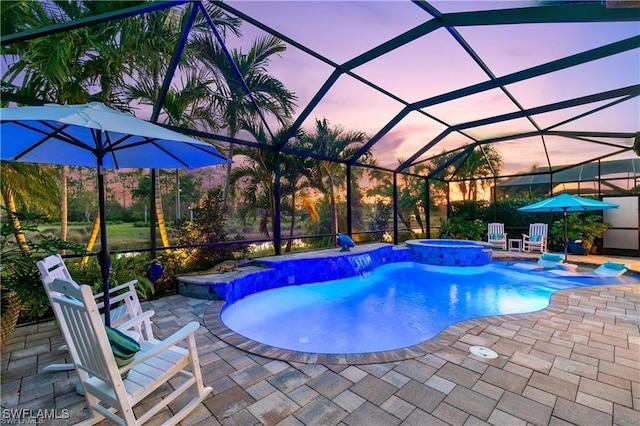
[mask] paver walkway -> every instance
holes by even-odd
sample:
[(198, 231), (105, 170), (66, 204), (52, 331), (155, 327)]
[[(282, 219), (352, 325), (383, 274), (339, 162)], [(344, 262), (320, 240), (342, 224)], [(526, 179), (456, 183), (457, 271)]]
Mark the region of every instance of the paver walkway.
[[(446, 330), (456, 338), (432, 352), (414, 359), (358, 365), (285, 362), (244, 352), (221, 341), (204, 326), (198, 332), (198, 347), (205, 383), (215, 390), (182, 424), (223, 425), (399, 425), (481, 425), (548, 425), (640, 425), (640, 285), (614, 285), (566, 290), (555, 294), (548, 309), (535, 313), (466, 321)], [(56, 413), (70, 418), (44, 421), (56, 425), (71, 424), (87, 417), (84, 399), (74, 393), (74, 372), (39, 373), (43, 366), (52, 362), (64, 362), (66, 353), (55, 349), (63, 343), (55, 324), (49, 322), (18, 328), (2, 351), (2, 422), (8, 424), (6, 417), (21, 410), (56, 409)], [(154, 331), (162, 338), (194, 319), (203, 323), (207, 313), (223, 302), (198, 300), (176, 295), (144, 303), (144, 309), (154, 309)], [(499, 353), (498, 359), (488, 360), (470, 354), (468, 348), (474, 344), (489, 347)], [(170, 414), (165, 410), (148, 424), (160, 424)]]

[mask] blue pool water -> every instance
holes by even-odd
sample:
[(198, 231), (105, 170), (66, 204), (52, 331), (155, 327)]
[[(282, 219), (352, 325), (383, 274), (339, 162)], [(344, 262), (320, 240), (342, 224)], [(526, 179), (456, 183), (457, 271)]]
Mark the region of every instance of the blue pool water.
[(220, 317), (226, 326), (245, 337), (275, 347), (314, 353), (368, 353), (403, 348), (423, 342), (433, 337), (450, 325), (463, 320), (492, 315), (533, 312), (548, 307), (551, 295), (558, 290), (580, 286), (622, 282), (620, 277), (606, 280), (593, 278), (569, 279), (538, 272), (524, 272), (516, 270), (503, 263), (495, 262), (487, 266), (465, 268), (427, 265), (410, 262), (402, 262), (381, 266), (363, 276), (313, 284), (283, 287), (253, 294), (225, 307)]

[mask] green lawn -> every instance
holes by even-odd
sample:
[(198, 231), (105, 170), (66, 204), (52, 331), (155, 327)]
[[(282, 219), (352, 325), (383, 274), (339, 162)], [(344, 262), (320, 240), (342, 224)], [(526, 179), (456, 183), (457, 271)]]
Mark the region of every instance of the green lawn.
[[(136, 227), (131, 223), (122, 223), (118, 224), (107, 224), (107, 233), (109, 246), (110, 250), (117, 250), (149, 247), (150, 233), (149, 228), (141, 227)], [(68, 239), (77, 243), (86, 244), (89, 238), (92, 227), (92, 223), (86, 224), (75, 224), (69, 226)], [(52, 225), (41, 226), (40, 231), (50, 235), (59, 236), (59, 224), (50, 224)], [(100, 239), (99, 236), (93, 251), (99, 250), (100, 246)]]

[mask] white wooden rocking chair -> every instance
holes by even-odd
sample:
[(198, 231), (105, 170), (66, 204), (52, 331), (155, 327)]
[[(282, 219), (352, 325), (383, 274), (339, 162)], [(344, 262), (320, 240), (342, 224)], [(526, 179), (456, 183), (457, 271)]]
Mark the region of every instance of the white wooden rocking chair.
[(547, 251), (547, 243), (548, 225), (545, 223), (534, 223), (530, 225), (528, 234), (522, 234), (523, 240), (523, 251), (528, 252), (535, 251), (539, 251), (543, 253)]
[[(119, 368), (96, 303), (90, 287), (85, 285), (80, 286), (69, 280), (56, 279), (51, 283), (52, 299), (59, 322), (82, 386), (92, 417), (79, 424), (95, 424), (106, 417), (117, 424), (131, 426), (143, 424), (193, 386), (196, 394), (170, 419), (163, 424), (175, 425), (187, 416), (213, 389), (203, 386), (194, 333), (200, 327), (198, 322), (189, 323), (163, 341), (155, 339), (143, 342), (130, 363)], [(175, 389), (138, 417), (132, 408), (159, 387), (170, 381)], [(182, 342), (186, 343), (186, 348), (175, 346)], [(172, 379), (180, 375), (183, 379)]]
[(504, 223), (489, 223), (488, 226), (488, 232), (487, 236), (488, 238), (488, 242), (495, 248), (500, 248), (503, 250), (507, 250), (507, 235), (504, 231)]
[[(110, 314), (112, 327), (120, 328), (125, 322), (144, 314), (135, 287), (136, 280), (111, 288), (109, 292), (111, 309)], [(52, 297), (52, 291), (50, 286), (54, 279), (58, 278), (73, 281), (71, 276), (62, 257), (58, 254), (49, 256), (37, 262), (37, 267), (41, 275), (41, 280), (50, 303), (53, 308)], [(131, 333), (140, 341), (154, 339), (150, 318), (155, 313), (150, 310), (145, 313), (145, 320), (134, 324), (135, 333)], [(42, 372), (50, 372), (70, 370), (74, 369), (73, 364), (50, 364), (43, 367)], [(104, 311), (103, 292), (94, 295), (98, 308)], [(64, 346), (59, 349), (65, 350)], [(57, 316), (54, 307), (54, 314)]]

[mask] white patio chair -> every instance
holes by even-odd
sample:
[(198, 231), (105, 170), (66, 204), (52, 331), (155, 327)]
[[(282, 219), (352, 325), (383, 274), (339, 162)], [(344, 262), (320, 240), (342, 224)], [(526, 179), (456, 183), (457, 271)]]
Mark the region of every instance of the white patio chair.
[(528, 252), (535, 251), (539, 251), (543, 253), (547, 251), (547, 245), (548, 225), (544, 223), (534, 223), (530, 225), (528, 234), (522, 234), (523, 242), (523, 251)]
[[(115, 342), (109, 338), (90, 287), (86, 285), (79, 286), (75, 282), (62, 279), (54, 279), (51, 285), (54, 309), (82, 386), (91, 417), (79, 424), (94, 424), (106, 418), (118, 424), (130, 426), (143, 424), (193, 386), (196, 394), (170, 419), (162, 423), (175, 425), (187, 416), (213, 389), (203, 386), (194, 333), (200, 326), (198, 322), (189, 323), (163, 341), (153, 339), (142, 343), (137, 353), (119, 368), (114, 354)], [(159, 387), (167, 384), (170, 380), (174, 390), (162, 398), (149, 409), (142, 403), (134, 413), (134, 407)], [(186, 348), (177, 346), (178, 342), (185, 344)], [(145, 409), (144, 413), (138, 413), (138, 409)]]
[[(110, 304), (112, 308), (110, 312), (111, 326), (119, 329), (125, 322), (143, 314), (143, 312), (135, 286), (136, 281), (134, 280), (110, 289)], [(54, 279), (58, 278), (73, 281), (61, 255), (51, 255), (37, 262), (37, 267), (41, 275), (41, 280), (50, 303), (53, 307), (51, 300), (51, 290), (50, 286)], [(135, 333), (129, 333), (139, 341), (154, 339), (150, 318), (155, 313), (149, 310), (146, 315), (146, 320), (135, 324), (134, 329)], [(75, 367), (71, 364), (51, 364), (43, 367), (42, 371), (49, 372), (71, 370)], [(103, 293), (94, 295), (98, 308), (104, 310)]]
[(504, 223), (489, 223), (488, 226), (488, 242), (495, 248), (507, 249), (507, 233), (504, 232)]

